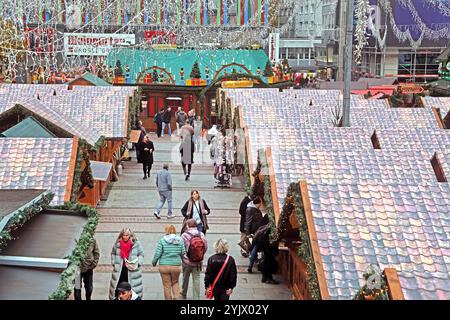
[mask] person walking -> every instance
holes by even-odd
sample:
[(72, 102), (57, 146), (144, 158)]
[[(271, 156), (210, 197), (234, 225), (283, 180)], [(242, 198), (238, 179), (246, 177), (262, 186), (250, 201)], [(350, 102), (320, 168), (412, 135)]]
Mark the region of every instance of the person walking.
[(195, 108), (191, 108), (193, 109), (189, 110), (188, 115), (188, 121), (191, 126), (194, 127), (194, 122), (196, 118), (196, 115)]
[(237, 282), (237, 270), (234, 258), (227, 254), (229, 250), (228, 242), (224, 239), (219, 238), (213, 245), (216, 254), (212, 256), (208, 259), (204, 280), (206, 294), (207, 298), (213, 296), (215, 300), (229, 300)]
[(157, 132), (156, 132), (159, 139), (161, 137), (162, 129), (163, 118), (162, 115), (164, 111), (164, 109), (163, 107), (160, 111), (155, 114), (154, 119), (155, 124), (156, 122), (157, 128)]
[(184, 110), (180, 107), (179, 107), (177, 112), (176, 115), (177, 134), (177, 136), (180, 136), (180, 128), (183, 127), (187, 120), (187, 115)]
[(129, 282), (133, 290), (142, 298), (143, 292), (142, 276), (141, 267), (143, 263), (144, 256), (142, 246), (132, 231), (128, 228), (121, 229), (121, 231), (112, 248), (111, 257), (111, 263), (113, 267), (112, 277), (110, 282), (109, 297), (110, 300), (114, 300), (118, 296), (117, 285), (123, 282)]
[(136, 129), (140, 131), (140, 135), (137, 143), (135, 143), (136, 155), (137, 163), (140, 163), (140, 149), (139, 147), (147, 133), (145, 128), (141, 120), (139, 120), (136, 126)]
[(172, 133), (171, 126), (170, 121), (171, 123), (171, 109), (169, 106), (164, 112), (162, 116), (162, 121), (163, 119), (162, 126), (162, 130), (161, 137), (165, 136), (164, 135), (165, 127), (168, 127), (168, 133), (169, 137), (170, 137)]
[(270, 235), (271, 229), (269, 223), (265, 224), (267, 225), (262, 225), (258, 230), (255, 235), (255, 240), (258, 252), (261, 248), (263, 252), (262, 265), (261, 271), (262, 273), (262, 278), (261, 282), (271, 284), (278, 284), (278, 282), (273, 279), (273, 275), (277, 270), (277, 266), (276, 257), (279, 253), (278, 242), (270, 239)]
[(169, 171), (169, 166), (166, 162), (161, 170), (157, 173), (156, 181), (156, 185), (160, 196), (160, 201), (155, 210), (154, 214), (157, 219), (160, 219), (160, 212), (167, 199), (168, 207), (168, 213), (167, 218), (169, 219), (173, 218), (172, 195), (172, 179), (171, 175)]
[[(194, 143), (192, 138), (189, 134), (185, 134), (183, 137), (182, 141), (179, 148), (181, 156), (181, 160), (184, 176), (185, 174), (185, 181), (189, 180), (191, 172), (192, 165), (194, 162), (194, 150), (195, 148)], [(183, 128), (183, 132), (185, 132), (184, 127)], [(186, 171), (186, 167), (187, 165), (187, 169)]]
[(164, 290), (164, 296), (165, 300), (175, 300), (179, 299), (180, 290), (179, 285), (179, 276), (181, 272), (182, 258), (185, 253), (185, 247), (183, 239), (176, 234), (176, 228), (172, 225), (165, 225), (165, 235), (159, 241), (151, 264), (155, 267), (159, 260), (159, 270)]
[(97, 265), (100, 257), (100, 253), (97, 241), (93, 237), (88, 247), (83, 260), (80, 264), (79, 268), (79, 272), (76, 277), (75, 280), (74, 296), (75, 300), (82, 300), (82, 296), (81, 292), (82, 286), (82, 280), (84, 284), (86, 296), (86, 300), (91, 300), (91, 296), (93, 291), (93, 271)]
[(145, 136), (141, 144), (140, 145), (140, 159), (143, 165), (143, 169), (144, 175), (143, 179), (146, 180), (144, 179), (150, 178), (150, 172), (152, 168), (153, 160), (154, 145), (152, 141), (150, 140), (148, 136)]
[(181, 210), (182, 214), (185, 218), (183, 222), (181, 234), (185, 231), (187, 227), (187, 219), (193, 219), (196, 221), (196, 225), (199, 232), (206, 234), (206, 232), (209, 228), (206, 216), (210, 214), (210, 210), (206, 203), (206, 201), (200, 197), (198, 190), (192, 190), (190, 199), (185, 203)]
[(203, 123), (199, 115), (197, 118), (194, 122), (194, 141), (196, 149), (196, 152), (200, 152), (201, 151), (202, 143), (202, 135)]
[[(246, 195), (243, 199), (240, 204), (239, 210), (240, 218), (240, 234), (241, 232), (240, 239), (240, 243), (242, 243), (246, 237), (245, 229), (246, 213), (247, 206), (252, 200), (252, 199), (249, 192), (248, 191)], [(241, 255), (244, 257), (248, 257), (248, 252), (242, 248), (241, 249)]]
[(131, 285), (127, 282), (122, 282), (118, 285), (117, 289), (118, 293), (118, 296), (116, 300), (142, 300), (141, 298), (136, 292), (132, 290)]
[(193, 285), (193, 300), (200, 300), (200, 276), (204, 255), (207, 250), (207, 241), (204, 234), (197, 229), (197, 224), (195, 219), (188, 219), (186, 223), (187, 229), (183, 232), (181, 236), (184, 242), (186, 254), (183, 257), (182, 266), (183, 278), (181, 294), (181, 298), (186, 299), (189, 283), (190, 274), (192, 275)]
[[(246, 211), (246, 218), (245, 222), (244, 229), (246, 236), (250, 236), (255, 234), (258, 229), (261, 225), (263, 218), (262, 212), (260, 210), (262, 203), (261, 199), (258, 197), (252, 201), (248, 203)], [(257, 252), (254, 246), (251, 252), (250, 250), (248, 272), (252, 274), (253, 265), (257, 257)]]

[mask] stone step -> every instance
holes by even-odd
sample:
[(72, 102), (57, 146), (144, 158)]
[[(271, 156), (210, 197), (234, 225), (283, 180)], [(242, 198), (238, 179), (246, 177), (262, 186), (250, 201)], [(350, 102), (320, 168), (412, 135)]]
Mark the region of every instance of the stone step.
[[(98, 210), (101, 217), (115, 216), (120, 217), (132, 217), (147, 216), (153, 212), (153, 208), (131, 208), (133, 209), (127, 208), (99, 208)], [(208, 216), (214, 216), (226, 218), (227, 217), (233, 218), (236, 217), (240, 217), (237, 209), (221, 209), (215, 208), (211, 210), (211, 214)], [(173, 208), (174, 212), (181, 212), (181, 207), (177, 208)], [(167, 208), (163, 208), (163, 212), (167, 212)]]
[[(119, 216), (109, 216), (105, 217), (101, 216), (99, 219), (99, 223), (121, 223), (125, 222), (138, 223), (153, 223), (166, 224), (168, 223), (167, 219), (162, 219), (156, 220), (154, 215), (149, 211), (146, 215), (140, 216), (132, 216), (134, 217), (126, 216), (123, 217)], [(240, 217), (226, 217), (208, 216), (208, 224), (225, 224), (238, 225), (240, 221)], [(171, 224), (172, 222), (179, 223), (183, 221), (184, 217), (178, 215), (171, 220)]]
[[(134, 232), (145, 233), (161, 233), (161, 232), (166, 224), (173, 224), (179, 230), (181, 229), (182, 221), (184, 219), (179, 218), (167, 219), (166, 215), (162, 215), (159, 221), (155, 218), (155, 220), (151, 222), (132, 222), (128, 221), (124, 222), (103, 222), (97, 226), (96, 233), (105, 232), (117, 232), (123, 228), (120, 226), (131, 228)], [(210, 230), (206, 233), (211, 234), (218, 234), (218, 235), (226, 233), (230, 234), (238, 232), (239, 228), (238, 224), (219, 224), (209, 223)]]

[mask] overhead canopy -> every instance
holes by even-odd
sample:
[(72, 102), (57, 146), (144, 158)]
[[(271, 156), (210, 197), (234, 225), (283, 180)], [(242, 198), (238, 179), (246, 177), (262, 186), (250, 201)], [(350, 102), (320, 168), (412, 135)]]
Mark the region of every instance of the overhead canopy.
[(56, 136), (49, 130), (33, 117), (30, 116), (25, 119), (14, 126), (1, 133), (0, 136), (7, 137), (22, 137), (43, 138), (55, 138)]
[(92, 161), (90, 161), (92, 173), (94, 180), (107, 181), (109, 175), (112, 168), (112, 164), (108, 162)]
[[(140, 75), (151, 74), (153, 67), (158, 67), (157, 74), (163, 73), (165, 77), (171, 78), (175, 84), (185, 85), (181, 78), (181, 73), (184, 72), (183, 80), (189, 79), (194, 63), (198, 61), (201, 76), (200, 79), (206, 79), (213, 80), (217, 70), (221, 76), (226, 72), (231, 75), (234, 68), (237, 73), (247, 73), (247, 71), (236, 64), (242, 65), (254, 75), (258, 75), (258, 66), (261, 76), (268, 61), (268, 57), (263, 50), (238, 50), (226, 49), (210, 50), (212, 49), (202, 50), (179, 49), (169, 50), (139, 49), (120, 49), (116, 48), (111, 51), (107, 59), (107, 65), (115, 66), (118, 60), (124, 68), (128, 65), (130, 72), (131, 83), (138, 83), (138, 79)], [(222, 69), (226, 64), (231, 66)]]

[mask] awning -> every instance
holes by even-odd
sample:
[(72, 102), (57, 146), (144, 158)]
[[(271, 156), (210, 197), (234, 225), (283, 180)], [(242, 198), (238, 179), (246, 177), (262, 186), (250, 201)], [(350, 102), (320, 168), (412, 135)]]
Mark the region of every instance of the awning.
[(378, 93), (368, 99), (369, 100), (378, 99), (384, 96), (384, 93)]
[(179, 97), (168, 97), (165, 99), (170, 100), (180, 101), (183, 99)]
[(92, 161), (90, 161), (92, 173), (94, 180), (107, 181), (109, 175), (112, 168), (112, 164), (108, 162)]

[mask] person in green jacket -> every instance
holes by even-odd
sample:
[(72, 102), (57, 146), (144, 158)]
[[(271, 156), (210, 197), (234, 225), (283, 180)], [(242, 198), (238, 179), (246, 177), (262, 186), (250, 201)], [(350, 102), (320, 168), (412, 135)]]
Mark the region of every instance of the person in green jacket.
[(165, 231), (166, 235), (159, 240), (153, 259), (152, 264), (155, 267), (159, 260), (159, 270), (161, 277), (164, 290), (164, 296), (165, 300), (178, 300), (180, 296), (179, 278), (182, 268), (182, 258), (185, 253), (185, 248), (183, 239), (178, 235), (176, 233), (176, 228), (172, 225), (165, 225)]

